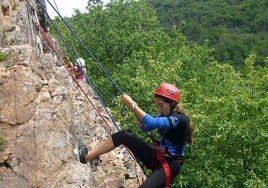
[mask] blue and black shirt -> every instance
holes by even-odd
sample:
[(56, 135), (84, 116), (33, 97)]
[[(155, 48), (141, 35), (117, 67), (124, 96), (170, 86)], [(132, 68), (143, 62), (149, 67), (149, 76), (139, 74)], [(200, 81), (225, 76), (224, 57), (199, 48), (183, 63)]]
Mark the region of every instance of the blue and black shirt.
[(160, 147), (166, 148), (169, 153), (174, 157), (183, 156), (185, 155), (185, 146), (187, 142), (188, 133), (189, 129), (189, 119), (186, 115), (182, 114), (172, 115), (166, 117), (162, 115), (161, 114), (155, 117), (151, 116), (147, 114), (143, 117), (142, 121), (142, 125), (141, 129), (146, 132), (151, 130), (158, 129), (158, 131), (162, 137), (161, 141), (160, 142)]

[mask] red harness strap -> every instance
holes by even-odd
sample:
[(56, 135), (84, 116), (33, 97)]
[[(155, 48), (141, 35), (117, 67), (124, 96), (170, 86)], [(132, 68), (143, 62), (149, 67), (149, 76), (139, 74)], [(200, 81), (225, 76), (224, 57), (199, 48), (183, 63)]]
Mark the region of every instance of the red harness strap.
[(158, 148), (159, 148), (159, 143), (157, 141), (153, 141), (153, 144), (155, 148), (156, 154), (158, 160), (161, 164), (164, 170), (166, 177), (166, 188), (169, 188), (170, 186), (172, 174), (170, 167), (163, 154)]

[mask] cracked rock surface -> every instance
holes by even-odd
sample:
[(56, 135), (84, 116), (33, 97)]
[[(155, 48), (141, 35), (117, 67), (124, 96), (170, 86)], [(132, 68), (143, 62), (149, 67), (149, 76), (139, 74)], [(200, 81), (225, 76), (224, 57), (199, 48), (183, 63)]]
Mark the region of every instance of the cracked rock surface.
[[(37, 38), (41, 38), (33, 25), (26, 2), (18, 0), (1, 1), (7, 7), (12, 7), (16, 4), (17, 9), (8, 9), (4, 13), (0, 7), (0, 22), (4, 27), (0, 27), (0, 37), (6, 36), (5, 40), (0, 40), (0, 51), (7, 56), (0, 63), (0, 136), (4, 143), (0, 148), (0, 187), (81, 187), (138, 187), (144, 178), (142, 171), (124, 148), (119, 148), (100, 157), (98, 163), (81, 164), (73, 152), (77, 145), (77, 138), (80, 134), (88, 146), (94, 147), (108, 137), (110, 133), (116, 130), (91, 88), (83, 82), (79, 82), (97, 109), (104, 117), (109, 125), (107, 125), (71, 78), (64, 66), (59, 66), (59, 61), (51, 52), (43, 53), (42, 48), (43, 44), (39, 44)], [(35, 0), (29, 0), (34, 6)]]
[[(73, 152), (76, 147), (77, 136), (82, 135), (87, 145), (94, 147), (107, 138), (111, 131), (100, 117), (93, 106), (88, 102), (84, 95), (75, 84), (72, 80), (64, 66), (58, 66), (54, 63), (52, 54), (44, 54), (38, 57), (33, 47), (29, 45), (20, 45), (7, 48), (0, 48), (1, 51), (8, 54), (17, 54), (8, 57), (6, 61), (0, 64), (0, 135), (5, 141), (4, 147), (0, 154), (0, 187), (59, 187), (63, 186), (80, 187), (138, 187), (138, 182), (136, 178), (136, 173), (140, 178), (140, 182), (143, 176), (140, 168), (130, 156), (123, 147), (111, 152), (100, 157), (100, 162), (96, 165), (92, 164), (92, 169), (90, 164), (84, 165), (78, 162)], [(105, 111), (96, 97), (91, 89), (85, 83), (79, 82), (100, 112), (104, 113)], [(115, 130), (107, 115), (103, 114), (113, 131)], [(6, 64), (12, 64), (8, 68)]]

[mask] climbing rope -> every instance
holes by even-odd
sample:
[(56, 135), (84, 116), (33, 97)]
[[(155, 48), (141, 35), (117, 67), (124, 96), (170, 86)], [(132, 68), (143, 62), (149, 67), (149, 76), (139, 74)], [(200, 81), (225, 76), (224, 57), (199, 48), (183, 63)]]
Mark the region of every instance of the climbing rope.
[(58, 12), (60, 12), (56, 2), (55, 0), (53, 0), (53, 1)]
[[(49, 46), (53, 51), (61, 62), (65, 67), (67, 71), (68, 71), (72, 78), (78, 86), (85, 96), (86, 98), (97, 112), (98, 114), (103, 120), (111, 132), (112, 130), (109, 125), (105, 118), (103, 116), (99, 111), (92, 101), (88, 96), (85, 91), (79, 83), (78, 81), (68, 68), (68, 67), (64, 61), (61, 57), (59, 53), (55, 47), (54, 43), (52, 42), (41, 26), (37, 20), (33, 17), (33, 20), (36, 26), (40, 32), (44, 39), (47, 43)], [(33, 7), (29, 4), (28, 0), (26, 0), (29, 6), (32, 8)]]
[[(58, 30), (57, 26), (54, 24), (53, 20), (51, 20), (52, 19), (48, 16), (51, 22), (53, 25), (53, 26), (56, 30), (58, 34), (64, 43), (68, 50), (68, 51), (72, 51), (71, 50), (66, 43), (66, 42)], [(124, 146), (124, 147), (135, 161), (138, 163), (140, 162), (136, 159), (136, 158), (128, 148)], [(117, 129), (119, 132), (119, 129), (116, 123), (113, 118), (111, 118)], [(86, 77), (87, 81), (90, 82), (90, 80), (87, 75), (83, 72), (83, 73)], [(136, 174), (136, 178), (140, 186), (140, 184), (139, 179), (137, 175), (137, 172)], [(102, 102), (101, 97), (99, 97), (99, 98)], [(106, 110), (108, 110), (105, 107), (103, 108)], [(136, 162), (135, 164), (135, 170), (136, 168)], [(110, 115), (110, 114), (108, 111), (107, 113)], [(104, 105), (102, 101), (103, 107)], [(110, 131), (111, 133), (111, 128)]]
[[(87, 95), (80, 84), (78, 82), (74, 75), (71, 73), (66, 64), (63, 60), (55, 47), (54, 43), (51, 42), (51, 41), (37, 20), (33, 19), (37, 27), (47, 43), (51, 48), (65, 67), (73, 79), (91, 104), (103, 120), (109, 129), (109, 130), (111, 134), (112, 130), (109, 125), (108, 123), (93, 103)], [(74, 53), (69, 47), (64, 39), (60, 33), (57, 27), (53, 21), (49, 16), (45, 10), (43, 6), (42, 8), (45, 13), (49, 19), (55, 29), (57, 33), (60, 37), (67, 49), (75, 60), (77, 57)], [(100, 67), (102, 68), (106, 75), (114, 84), (121, 93), (123, 93), (119, 86), (113, 81), (111, 76), (109, 72), (96, 60), (95, 55), (94, 58)], [(103, 102), (96, 91), (96, 90), (93, 89), (95, 93), (101, 101), (104, 108), (113, 121), (113, 122), (116, 127), (118, 131), (119, 129), (117, 125), (112, 117), (106, 108)], [(85, 73), (82, 69), (82, 68), (78, 63), (78, 68), (82, 70), (83, 74), (86, 78), (88, 84), (93, 88), (95, 88), (93, 84)], [(85, 48), (86, 48), (88, 52), (89, 50), (85, 45), (81, 39), (76, 35), (68, 23), (66, 22), (68, 26), (76, 37)], [(126, 151), (127, 150), (134, 160), (138, 162), (134, 155), (133, 155), (129, 149), (125, 147)], [(59, 14), (52, 5), (48, 0), (49, 3), (57, 13), (58, 14)], [(29, 0), (26, 0), (30, 7), (32, 7), (31, 6), (28, 1)], [(136, 176), (139, 183), (139, 180), (136, 172)], [(59, 15), (62, 20), (64, 21), (64, 19)], [(93, 55), (90, 51), (89, 54)]]
[(58, 15), (61, 19), (61, 20), (64, 24), (69, 30), (72, 34), (86, 50), (91, 56), (94, 60), (104, 72), (106, 75), (117, 89), (118, 89), (118, 91), (122, 94), (124, 93), (120, 87), (115, 83), (111, 75), (108, 70), (106, 70), (103, 66), (97, 59), (93, 53), (90, 49), (77, 34), (70, 25), (60, 14), (56, 9), (51, 3), (49, 0), (47, 0), (47, 1), (54, 10)]
[[(91, 87), (101, 103), (101, 104), (111, 120), (118, 131), (120, 130), (115, 120), (111, 114), (110, 113), (105, 106), (105, 105), (102, 99), (98, 93), (94, 85), (87, 74), (86, 75), (82, 68), (78, 63), (77, 65), (78, 69), (80, 70), (85, 77), (87, 82)], [(49, 20), (52, 24), (60, 38), (67, 49), (69, 53), (72, 57), (75, 62), (78, 57), (77, 56), (67, 44), (67, 43), (63, 37), (62, 36), (58, 28), (54, 22), (47, 13), (46, 10), (45, 12)], [(45, 9), (46, 8), (42, 7), (43, 10), (45, 10)]]

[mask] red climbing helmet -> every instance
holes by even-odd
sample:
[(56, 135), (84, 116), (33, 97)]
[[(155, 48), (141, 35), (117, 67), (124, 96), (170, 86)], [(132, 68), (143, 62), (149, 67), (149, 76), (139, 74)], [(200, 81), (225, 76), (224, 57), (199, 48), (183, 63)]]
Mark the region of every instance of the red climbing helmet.
[(163, 83), (159, 85), (156, 89), (154, 93), (155, 94), (162, 96), (163, 96), (176, 102), (179, 102), (180, 100), (180, 93), (179, 89), (175, 86), (171, 84), (165, 83)]

